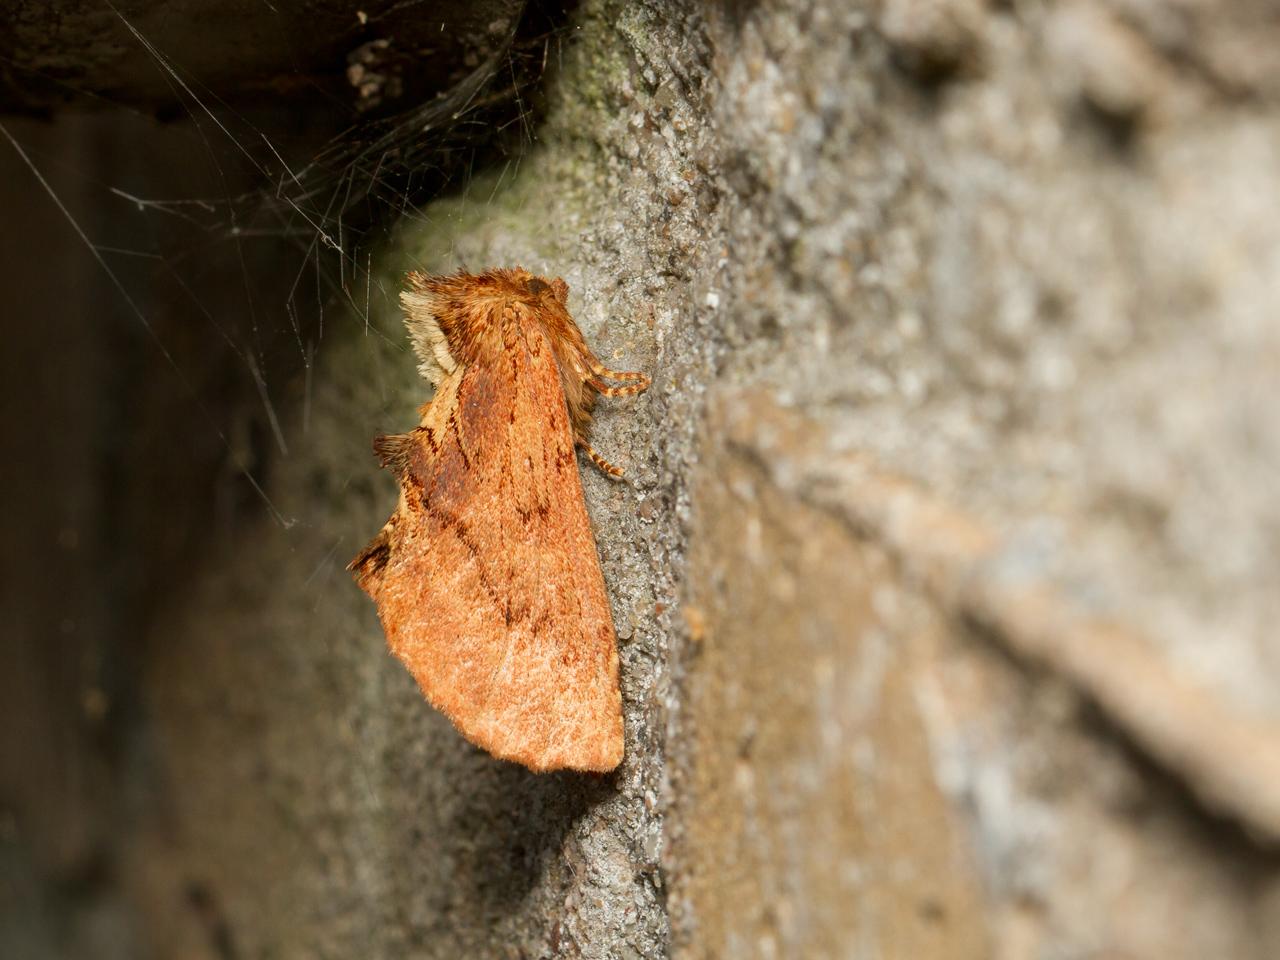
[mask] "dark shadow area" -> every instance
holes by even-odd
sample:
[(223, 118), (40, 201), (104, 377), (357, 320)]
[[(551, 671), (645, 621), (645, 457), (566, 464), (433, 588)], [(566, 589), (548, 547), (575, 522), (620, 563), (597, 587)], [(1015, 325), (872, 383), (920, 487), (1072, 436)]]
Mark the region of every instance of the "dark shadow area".
[(477, 752), (474, 762), (487, 768), (473, 772), (480, 789), (474, 806), (455, 810), (444, 830), (447, 836), (467, 839), (458, 861), (457, 879), (464, 900), (474, 904), (482, 919), (494, 924), (512, 912), (559, 857), (568, 835), (585, 810), (613, 794), (608, 777), (569, 773), (538, 775), (514, 764), (497, 761)]
[[(148, 957), (145, 929), (111, 927), (121, 915), (117, 847), (148, 811), (150, 783), (140, 783), (136, 743), (147, 738), (137, 679), (154, 652), (148, 639), (157, 609), (180, 603), (211, 557), (243, 550), (247, 529), (264, 522), (288, 528), (267, 490), (307, 415), (313, 369), (340, 324), (361, 323), (381, 291), (370, 282), (370, 265), (398, 219), (532, 142), (542, 70), (565, 12), (558, 5), (501, 3), (477, 26), (474, 8), (452, 33), (445, 17), (408, 31), (400, 4), (369, 5), (364, 23), (344, 4), (340, 22), (316, 15), (305, 29), (242, 42), (234, 18), (212, 34), (207, 24), (132, 5), (116, 16), (95, 7), (83, 22), (44, 28), (28, 19), (0, 45), (0, 210), (0, 283), (7, 292), (0, 367), (3, 451), (0, 610), (5, 622), (0, 690), (0, 955), (30, 957)], [(572, 822), (575, 809), (557, 805), (553, 780), (511, 788), (525, 797), (511, 835), (537, 830), (536, 809), (555, 824)], [(185, 896), (221, 957), (238, 955), (215, 893), (195, 881)], [(218, 48), (283, 52), (279, 60), (217, 71)], [(120, 56), (93, 74), (101, 49), (66, 47), (53, 57), (50, 45), (99, 42)], [(553, 847), (533, 845), (527, 854), (535, 865)], [(477, 872), (500, 853), (480, 853)], [(145, 68), (124, 76), (124, 61)]]

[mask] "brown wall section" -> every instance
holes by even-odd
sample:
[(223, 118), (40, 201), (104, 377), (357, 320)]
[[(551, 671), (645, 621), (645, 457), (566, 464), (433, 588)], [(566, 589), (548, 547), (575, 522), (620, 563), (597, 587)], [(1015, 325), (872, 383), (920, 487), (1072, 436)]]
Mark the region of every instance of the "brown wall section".
[[(707, 454), (693, 492), (694, 513), (682, 721), (689, 733), (676, 762), (671, 856), (678, 954), (691, 957), (771, 956), (843, 957), (857, 951), (880, 957), (976, 959), (989, 956), (981, 886), (961, 811), (952, 807), (937, 781), (924, 708), (936, 693), (941, 621), (932, 605), (886, 550), (780, 486), (765, 460), (791, 461), (803, 455), (795, 436), (773, 435), (766, 449), (750, 447), (752, 428), (733, 430), (730, 419), (754, 421), (766, 405), (746, 395), (720, 403), (707, 422)], [(777, 419), (757, 424), (761, 431), (778, 427)]]
[[(1141, 752), (1149, 743), (1089, 688), (1089, 679), (1118, 664), (1138, 710), (1165, 716), (1160, 730), (1172, 740), (1215, 740), (1216, 783), (1240, 785), (1229, 812), (1242, 821), (1277, 781), (1253, 775), (1280, 740), (1270, 728), (1258, 730), (1253, 750), (1235, 751), (1235, 709), (1208, 699), (1188, 704), (1167, 688), (1166, 671), (1118, 646), (1140, 643), (1117, 626), (1115, 655), (1064, 612), (1078, 583), (988, 583), (998, 539), (975, 517), (964, 516), (859, 452), (835, 453), (825, 426), (779, 406), (767, 393), (731, 393), (713, 400), (707, 421), (706, 469), (696, 484), (681, 722), (689, 737), (674, 770), (677, 798), (670, 821), (675, 942), (679, 956), (846, 956), (855, 949), (886, 957), (1037, 957), (1047, 950), (1098, 951), (1121, 957), (1270, 957), (1279, 860), (1239, 829), (1187, 803), (1195, 775), (1160, 768)], [(990, 629), (984, 609), (1009, 616), (1029, 592), (1039, 599), (1032, 612)], [(1049, 631), (1049, 657), (1020, 634)]]

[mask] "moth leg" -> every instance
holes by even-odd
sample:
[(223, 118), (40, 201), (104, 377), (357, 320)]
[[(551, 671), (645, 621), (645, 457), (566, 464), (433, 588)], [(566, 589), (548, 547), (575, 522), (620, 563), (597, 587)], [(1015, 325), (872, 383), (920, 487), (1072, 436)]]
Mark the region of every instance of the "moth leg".
[(616, 478), (623, 477), (624, 469), (613, 464), (601, 455), (587, 442), (579, 439), (578, 445), (582, 448), (594, 465), (606, 475)]
[(589, 348), (583, 344), (581, 348), (581, 358), (590, 372), (590, 377), (584, 375), (583, 379), (602, 392), (607, 392), (597, 385), (600, 378), (642, 384), (635, 392), (639, 392), (647, 388), (651, 382), (650, 378), (642, 372), (636, 371), (617, 371), (604, 366)]
[(639, 389), (645, 389), (651, 382), (649, 377), (642, 372), (634, 371), (617, 371), (603, 366), (593, 354), (587, 353), (584, 359), (592, 375), (591, 379), (603, 378), (625, 382), (639, 382), (645, 385)]
[(642, 381), (648, 384), (650, 379), (646, 374), (636, 371), (618, 371), (602, 366), (594, 357), (590, 357), (590, 367), (593, 374), (597, 377), (627, 382)]
[[(636, 375), (643, 378), (641, 382), (619, 387), (607, 384), (597, 376), (586, 377), (585, 382), (602, 395), (608, 397), (618, 397), (635, 395), (641, 393), (649, 387), (651, 382), (648, 377), (643, 374)], [(621, 375), (610, 372), (614, 379), (622, 379)]]

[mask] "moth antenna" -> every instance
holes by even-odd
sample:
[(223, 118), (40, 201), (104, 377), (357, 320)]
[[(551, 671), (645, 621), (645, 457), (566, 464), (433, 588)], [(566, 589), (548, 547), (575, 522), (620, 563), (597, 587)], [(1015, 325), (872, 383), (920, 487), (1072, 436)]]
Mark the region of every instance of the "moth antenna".
[(597, 468), (607, 475), (614, 478), (621, 478), (624, 474), (624, 469), (613, 464), (596, 451), (587, 441), (579, 441), (579, 445)]

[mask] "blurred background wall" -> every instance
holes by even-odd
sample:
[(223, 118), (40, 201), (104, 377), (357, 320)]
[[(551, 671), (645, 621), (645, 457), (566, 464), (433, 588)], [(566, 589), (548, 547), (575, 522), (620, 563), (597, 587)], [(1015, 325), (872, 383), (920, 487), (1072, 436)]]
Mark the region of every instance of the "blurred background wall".
[[(1280, 499), (1280, 325), (1280, 22), (1273, 4), (1133, 0), (639, 3), (586, 0), (578, 5), (319, 5), (299, 13), (263, 4), (10, 5), (0, 48), (4, 447), (0, 795), (0, 954), (18, 957), (534, 957), (1271, 958), (1280, 942)], [(371, 436), (405, 427), (424, 397), (394, 300), (402, 270), (519, 264), (569, 281), (573, 313), (605, 362), (655, 376), (645, 396), (601, 404), (594, 444), (628, 471), (625, 484), (583, 472), (623, 656), (628, 758), (610, 777), (536, 776), (474, 751), (430, 708), (386, 649), (372, 609), (341, 568), (393, 509), (394, 486), (368, 453)]]

